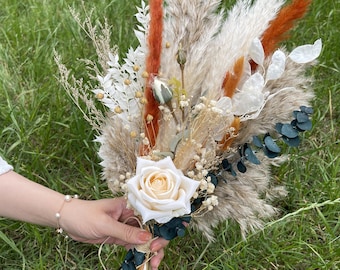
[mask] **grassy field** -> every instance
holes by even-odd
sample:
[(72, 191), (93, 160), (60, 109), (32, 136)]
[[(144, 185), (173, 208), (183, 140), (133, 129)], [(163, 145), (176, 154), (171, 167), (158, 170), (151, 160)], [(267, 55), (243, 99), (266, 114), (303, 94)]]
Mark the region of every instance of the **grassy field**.
[[(285, 199), (275, 202), (282, 211), (277, 221), (269, 222), (263, 230), (248, 236), (247, 241), (243, 241), (236, 225), (231, 222), (222, 223), (216, 231), (217, 241), (211, 245), (198, 233), (189, 231), (186, 237), (172, 241), (167, 249), (161, 269), (320, 269), (340, 269), (340, 158), (340, 78), (340, 0), (314, 0), (309, 13), (292, 34), (292, 39), (285, 44), (290, 47), (313, 42), (322, 37), (324, 46), (319, 65), (310, 70), (315, 79), (316, 97), (314, 103), (313, 130), (305, 134), (301, 147), (291, 150), (291, 159), (281, 167), (274, 170), (273, 178), (284, 181), (290, 194)], [(82, 198), (95, 199), (112, 196), (99, 176), (101, 170), (96, 152), (98, 147), (92, 142), (94, 135), (89, 126), (56, 79), (58, 72), (53, 59), (53, 49), (57, 50), (63, 57), (64, 63), (80, 76), (86, 73), (78, 58), (93, 58), (95, 52), (90, 42), (71, 16), (68, 7), (73, 6), (82, 14), (81, 1), (61, 0), (50, 1), (42, 0), (0, 0), (0, 153), (14, 166), (16, 171), (35, 181), (64, 193), (80, 194)], [(73, 242), (56, 236), (54, 230), (0, 218), (0, 269), (102, 269), (100, 259), (107, 269), (118, 269), (126, 251), (118, 247), (105, 246), (98, 257), (98, 246)], [(133, 38), (134, 6), (141, 1), (104, 0), (94, 4), (86, 3), (87, 10), (94, 8), (93, 20), (103, 20), (105, 16), (112, 25), (112, 45), (118, 44), (122, 53), (137, 41)]]

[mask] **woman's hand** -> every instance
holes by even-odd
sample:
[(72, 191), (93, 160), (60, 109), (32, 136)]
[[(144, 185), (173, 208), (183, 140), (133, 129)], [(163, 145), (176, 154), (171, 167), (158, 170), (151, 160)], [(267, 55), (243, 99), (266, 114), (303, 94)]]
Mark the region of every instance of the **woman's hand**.
[[(73, 240), (88, 243), (104, 243), (121, 245), (129, 249), (136, 245), (147, 243), (152, 237), (152, 234), (140, 228), (132, 210), (126, 208), (126, 200), (123, 198), (116, 198), (114, 199), (105, 199), (93, 201), (89, 201), (77, 199), (72, 199), (70, 202), (66, 202), (61, 210), (60, 225)], [(169, 241), (159, 238), (151, 242), (150, 251), (157, 253), (151, 260), (151, 268), (156, 270), (164, 255), (164, 248)]]

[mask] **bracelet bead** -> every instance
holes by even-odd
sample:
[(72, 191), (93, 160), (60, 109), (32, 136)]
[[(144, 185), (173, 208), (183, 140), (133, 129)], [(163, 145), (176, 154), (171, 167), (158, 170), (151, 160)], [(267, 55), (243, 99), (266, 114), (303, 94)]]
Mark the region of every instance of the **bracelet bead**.
[(56, 232), (60, 234), (64, 233), (63, 232), (63, 229), (61, 227), (59, 223), (59, 221), (61, 217), (61, 212), (64, 206), (65, 202), (71, 202), (72, 199), (77, 199), (80, 197), (77, 195), (72, 196), (70, 195), (65, 195), (64, 199), (61, 206), (59, 210), (55, 215), (55, 216), (57, 220), (57, 227)]

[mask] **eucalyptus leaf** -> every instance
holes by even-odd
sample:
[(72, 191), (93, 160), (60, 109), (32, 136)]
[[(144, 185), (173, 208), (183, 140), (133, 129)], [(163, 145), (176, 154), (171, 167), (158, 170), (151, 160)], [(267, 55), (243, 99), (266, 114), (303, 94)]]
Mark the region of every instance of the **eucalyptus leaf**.
[(252, 143), (257, 147), (262, 148), (263, 147), (263, 143), (262, 142), (258, 136), (253, 136), (253, 140)]
[(241, 173), (245, 173), (247, 170), (247, 169), (242, 160), (241, 160), (237, 163), (237, 167), (238, 169)]
[(208, 175), (206, 176), (210, 177), (212, 185), (213, 183), (215, 187), (218, 185), (218, 179), (216, 175), (212, 173), (208, 173)]
[(223, 159), (222, 162), (222, 166), (224, 170), (229, 170), (231, 167), (231, 165), (227, 159)]
[(291, 124), (283, 124), (281, 131), (281, 134), (289, 138), (294, 138), (298, 136), (298, 131), (296, 129), (295, 130)]
[(290, 125), (295, 128), (296, 128), (297, 124), (298, 123), (296, 119), (295, 119), (291, 121)]
[(278, 154), (280, 153), (273, 152), (269, 150), (267, 149), (269, 148), (264, 148), (263, 150), (265, 154), (268, 158), (275, 158), (280, 155)]
[(268, 136), (266, 136), (264, 140), (265, 145), (267, 149), (271, 152), (276, 153), (280, 153), (281, 151), (280, 147), (279, 147), (273, 139), (272, 137)]
[(308, 114), (307, 114), (304, 112), (298, 112), (296, 116), (297, 121), (300, 123), (306, 122), (309, 121), (309, 117)]
[(261, 163), (258, 159), (255, 154), (249, 146), (247, 149), (246, 147), (245, 153), (246, 159), (250, 162), (254, 164), (259, 165)]
[(301, 123), (298, 122), (297, 125), (298, 128), (303, 131), (310, 130), (312, 129), (312, 123), (309, 119), (308, 121)]
[(312, 107), (302, 106), (300, 108), (301, 111), (307, 113), (308, 114), (312, 114), (314, 110), (313, 109)]
[(283, 135), (282, 139), (287, 145), (291, 147), (295, 147), (299, 146), (300, 142), (300, 138), (298, 137), (292, 138), (288, 138), (284, 136)]
[(276, 131), (281, 134), (282, 129), (283, 125), (282, 123), (277, 123), (275, 126)]
[(185, 236), (185, 229), (181, 228), (180, 227), (177, 231), (177, 235), (178, 237), (182, 237)]
[(134, 261), (136, 266), (138, 266), (142, 264), (144, 262), (145, 258), (145, 253), (139, 252), (135, 249), (134, 250)]

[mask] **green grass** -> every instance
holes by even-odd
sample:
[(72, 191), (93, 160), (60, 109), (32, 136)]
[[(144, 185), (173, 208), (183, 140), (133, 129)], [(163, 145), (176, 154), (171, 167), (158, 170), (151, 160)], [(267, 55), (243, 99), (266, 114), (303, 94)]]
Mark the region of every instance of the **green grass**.
[[(321, 36), (324, 46), (319, 64), (310, 71), (315, 78), (314, 129), (307, 133), (300, 148), (291, 150), (291, 159), (281, 167), (274, 170), (273, 178), (285, 182), (289, 193), (288, 197), (275, 203), (282, 211), (277, 221), (267, 224), (264, 230), (248, 236), (247, 241), (242, 241), (237, 225), (229, 221), (216, 228), (217, 241), (211, 245), (198, 233), (189, 231), (186, 237), (172, 241), (167, 249), (161, 269), (336, 269), (340, 269), (340, 239), (340, 223), (339, 219), (340, 205), (340, 142), (339, 138), (340, 116), (340, 66), (339, 56), (340, 0), (315, 0), (308, 15), (300, 22), (287, 46), (295, 46), (312, 42)], [(56, 79), (58, 72), (53, 59), (53, 48), (59, 52), (67, 66), (72, 67), (75, 74), (83, 75), (85, 71), (76, 58), (91, 58), (95, 56), (90, 42), (72, 18), (68, 10), (69, 4), (82, 12), (80, 1), (62, 0), (53, 1), (37, 0), (0, 0), (0, 125), (0, 151), (14, 167), (16, 171), (35, 181), (62, 192), (81, 194), (82, 198), (95, 199), (111, 196), (105, 184), (99, 177), (101, 170), (96, 152), (98, 147), (92, 142), (94, 135), (90, 127), (68, 97)], [(78, 243), (57, 237), (52, 229), (41, 227), (0, 218), (0, 269), (102, 269), (98, 255), (99, 246)], [(117, 43), (123, 53), (131, 45), (136, 44), (132, 31), (134, 7), (140, 0), (128, 1), (114, 0), (110, 1), (100, 1), (96, 4), (86, 4), (87, 9), (95, 8), (92, 18), (101, 20), (107, 17), (112, 26), (112, 46)], [(101, 252), (101, 258), (107, 269), (118, 269), (126, 251), (118, 247), (105, 246)]]

